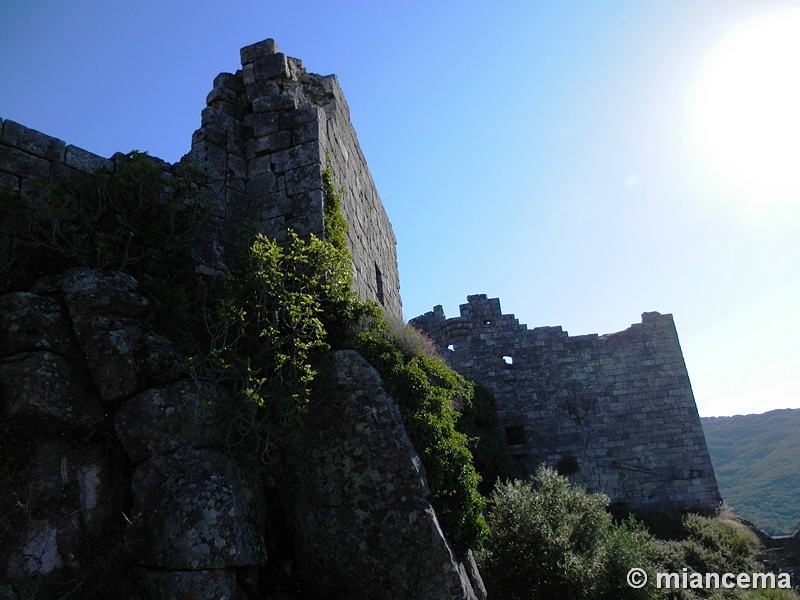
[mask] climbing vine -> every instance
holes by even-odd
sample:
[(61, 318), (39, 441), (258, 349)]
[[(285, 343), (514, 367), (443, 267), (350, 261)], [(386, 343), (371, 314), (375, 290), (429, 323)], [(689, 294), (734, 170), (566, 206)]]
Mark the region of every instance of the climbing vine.
[(460, 555), (481, 543), (486, 527), (477, 475), (470, 450), (473, 441), (455, 428), (460, 415), (455, 407), (470, 405), (473, 387), (432, 353), (430, 343), (409, 329), (387, 323), (377, 305), (359, 300), (352, 290), (352, 257), (347, 245), (347, 224), (341, 212), (342, 190), (334, 186), (330, 163), (324, 173), (324, 239), (289, 232), (283, 242), (253, 234), (236, 263), (238, 268), (224, 277), (204, 278), (195, 273), (187, 250), (210, 214), (189, 174), (170, 172), (142, 153), (134, 152), (118, 158), (116, 171), (101, 171), (88, 187), (41, 185), (25, 203), (13, 194), (3, 194), (3, 212), (15, 217), (12, 235), (14, 273), (25, 263), (36, 268), (22, 269), (29, 281), (76, 266), (118, 270), (133, 274), (161, 311), (155, 319), (189, 354), (184, 366), (186, 374), (228, 387), (231, 400), (216, 407), (227, 432), (229, 446), (269, 462), (275, 450), (301, 432), (304, 416), (312, 407), (316, 359), (333, 348), (356, 348), (378, 369), (388, 389), (398, 403), (411, 441), (421, 456), (443, 530)]

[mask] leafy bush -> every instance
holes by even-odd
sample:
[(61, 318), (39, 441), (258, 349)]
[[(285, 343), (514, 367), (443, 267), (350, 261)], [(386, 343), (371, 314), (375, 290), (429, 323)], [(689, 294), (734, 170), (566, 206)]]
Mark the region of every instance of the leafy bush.
[(486, 497), (490, 495), (497, 481), (508, 478), (510, 473), (506, 446), (501, 436), (496, 401), (491, 391), (480, 383), (473, 382), (474, 392), (471, 399), (458, 409), (459, 415), (456, 425), (457, 430), (468, 436), (476, 470), (482, 478), (477, 489)]
[(660, 570), (668, 572), (680, 572), (684, 567), (695, 573), (762, 572), (764, 567), (755, 558), (760, 545), (755, 534), (740, 523), (726, 516), (708, 517), (688, 513), (683, 519), (683, 535), (681, 539), (661, 542), (658, 560)]
[(568, 480), (547, 467), (540, 467), (530, 482), (514, 481), (498, 485), (490, 499), (489, 523), (490, 533), (484, 549), (477, 555), (489, 596), (507, 599), (565, 598), (576, 599), (647, 598), (653, 595), (648, 589), (635, 590), (627, 586), (625, 576), (631, 567), (652, 568), (653, 539), (642, 526), (632, 521), (617, 525), (606, 510), (609, 502), (605, 495), (588, 493), (585, 489), (570, 484)]
[(446, 366), (442, 360), (425, 354), (404, 353), (393, 339), (387, 324), (380, 324), (367, 331), (359, 333), (352, 342), (353, 347), (362, 353), (380, 373), (387, 390), (398, 403), (412, 444), (420, 454), (433, 495), (431, 501), (439, 517), (443, 531), (460, 556), (465, 556), (467, 549), (479, 547), (486, 532), (486, 524), (483, 514), (484, 500), (477, 488), (480, 478), (473, 465), (468, 436), (456, 430), (457, 412), (453, 406), (469, 401), (472, 395), (472, 387), (469, 382)]
[(196, 376), (206, 379), (229, 381), (236, 402), (224, 408), (231, 445), (245, 444), (249, 451), (266, 457), (274, 446), (297, 425), (308, 403), (314, 375), (312, 360), (317, 355), (328, 350), (326, 320), (350, 300), (349, 258), (332, 245), (312, 236), (305, 240), (290, 232), (288, 241), (282, 244), (260, 235), (253, 240), (243, 271), (230, 275), (216, 302), (216, 308), (207, 321), (210, 344), (206, 353), (196, 355), (188, 364)]

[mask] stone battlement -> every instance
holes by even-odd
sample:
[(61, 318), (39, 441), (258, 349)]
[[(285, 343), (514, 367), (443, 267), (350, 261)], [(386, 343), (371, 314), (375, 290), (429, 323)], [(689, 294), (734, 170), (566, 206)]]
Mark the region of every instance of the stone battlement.
[(473, 294), (460, 309), (460, 316), (446, 319), (441, 305), (410, 322), (433, 338), (451, 368), (487, 386), (494, 393), (510, 456), (517, 476), (526, 476), (545, 462), (570, 475), (573, 481), (636, 508), (653, 509), (717, 506), (721, 501), (672, 316), (651, 312), (642, 314), (642, 322), (614, 334), (570, 336), (560, 327), (528, 328), (512, 315), (502, 315), (499, 300)]

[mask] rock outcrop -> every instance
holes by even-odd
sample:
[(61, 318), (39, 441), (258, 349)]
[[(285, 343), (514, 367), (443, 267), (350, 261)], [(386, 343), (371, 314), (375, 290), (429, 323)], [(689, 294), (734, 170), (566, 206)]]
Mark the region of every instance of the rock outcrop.
[[(274, 466), (254, 468), (227, 449), (220, 412), (231, 399), (223, 388), (189, 378), (176, 367), (183, 356), (150, 325), (150, 309), (132, 276), (89, 269), (76, 269), (37, 281), (31, 291), (0, 296), (0, 410), (4, 463), (0, 476), (0, 574), (24, 597), (48, 598), (79, 585), (86, 597), (112, 593), (117, 597), (218, 599), (247, 593), (286, 598), (474, 599), (483, 586), (474, 564), (460, 565), (439, 527), (420, 460), (406, 434), (398, 407), (384, 389), (376, 371), (357, 352), (339, 351), (323, 358), (308, 419), (298, 440)], [(285, 555), (269, 556), (268, 547), (289, 548)], [(285, 517), (286, 523), (276, 528), (276, 519)]]
[(405, 431), (399, 408), (383, 388), (379, 375), (369, 363), (354, 351), (338, 351), (327, 356), (319, 368), (316, 400), (319, 404), (311, 411), (308, 428), (287, 461), (293, 467), (289, 479), (296, 498), (293, 513), (298, 570), (307, 587), (307, 598), (343, 598), (385, 600), (408, 598), (437, 600), (475, 597), (464, 567), (459, 564), (443, 535), (435, 512), (427, 499), (430, 494), (422, 464)]

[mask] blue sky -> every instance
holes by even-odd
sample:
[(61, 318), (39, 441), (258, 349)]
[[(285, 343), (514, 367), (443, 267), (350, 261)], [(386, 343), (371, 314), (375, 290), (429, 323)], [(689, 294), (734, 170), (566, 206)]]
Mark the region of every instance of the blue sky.
[(359, 139), (397, 236), (405, 317), (411, 318), (439, 304), (453, 317), (468, 294), (486, 293), (530, 327), (561, 324), (571, 335), (617, 332), (639, 321), (642, 311), (673, 313), (702, 417), (800, 407), (800, 319), (797, 315), (800, 279), (800, 169), (797, 74), (800, 61), (800, 2), (689, 0), (442, 2), (241, 2), (0, 0), (0, 115), (102, 155), (139, 149), (173, 162), (187, 152), (214, 76), (239, 68), (239, 48), (269, 37), (313, 72), (338, 74)]

